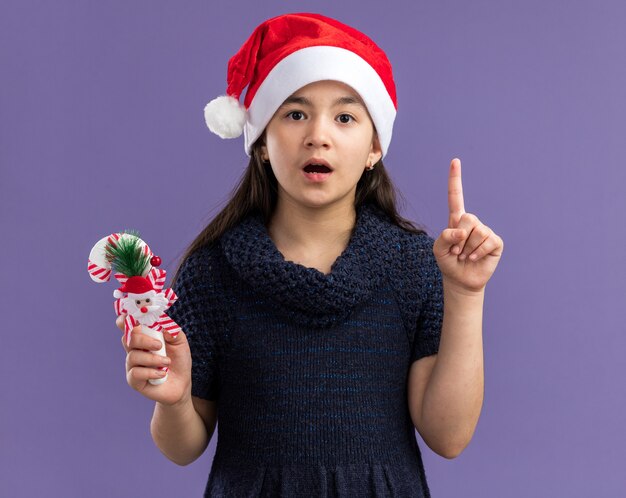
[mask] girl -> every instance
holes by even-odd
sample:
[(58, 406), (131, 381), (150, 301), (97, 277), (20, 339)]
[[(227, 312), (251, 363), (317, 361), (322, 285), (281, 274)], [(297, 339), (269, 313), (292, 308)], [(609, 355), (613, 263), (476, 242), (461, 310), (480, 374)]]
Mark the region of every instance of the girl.
[[(194, 461), (205, 451), (219, 419), (218, 444), (204, 496), (372, 496), (423, 497), (430, 496), (415, 432), (416, 428), (430, 449), (447, 458), (457, 457), (468, 444), (478, 421), (483, 399), (482, 311), (485, 286), (502, 255), (503, 241), (473, 215), (464, 212), (459, 159), (451, 162), (449, 184), (449, 225), (435, 241), (396, 212), (394, 189), (381, 161), (388, 150), (397, 106), (391, 66), (384, 52), (365, 35), (333, 19), (315, 14), (281, 15), (263, 22), (229, 62), (227, 95), (210, 102), (204, 111), (209, 128), (224, 138), (243, 134), (250, 163), (229, 203), (189, 246), (172, 284), (180, 300), (167, 312), (184, 330), (174, 339), (168, 336), (166, 359), (148, 352), (161, 346), (145, 335), (135, 333), (127, 350), (126, 372), (129, 385), (156, 402), (150, 429), (155, 443), (168, 458), (182, 466)], [(156, 368), (168, 365), (169, 379), (160, 386), (147, 381), (165, 374)], [(242, 107), (238, 100), (245, 86), (249, 87)]]

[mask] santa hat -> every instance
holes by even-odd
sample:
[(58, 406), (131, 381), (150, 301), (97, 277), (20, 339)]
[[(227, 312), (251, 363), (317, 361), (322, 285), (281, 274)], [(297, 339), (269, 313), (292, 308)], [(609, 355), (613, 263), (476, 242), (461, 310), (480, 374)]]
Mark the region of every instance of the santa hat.
[(124, 293), (132, 294), (134, 299), (143, 299), (147, 297), (152, 297), (156, 292), (151, 282), (148, 278), (141, 276), (130, 276), (120, 288), (114, 291), (114, 298), (121, 298)]
[[(323, 80), (335, 80), (351, 86), (361, 97), (365, 103), (376, 129), (384, 158), (391, 140), (393, 123), (397, 112), (396, 90), (390, 62), (384, 52), (367, 36), (355, 29), (328, 17), (311, 13), (294, 13), (271, 18), (258, 26), (237, 53), (228, 61), (227, 86), (226, 94), (218, 97), (207, 104), (204, 110), (205, 120), (210, 130), (222, 138), (237, 138), (243, 131), (245, 139), (244, 148), (247, 155), (251, 156), (251, 148), (283, 101), (300, 88), (310, 83)], [(248, 87), (243, 104), (238, 101), (246, 85)]]

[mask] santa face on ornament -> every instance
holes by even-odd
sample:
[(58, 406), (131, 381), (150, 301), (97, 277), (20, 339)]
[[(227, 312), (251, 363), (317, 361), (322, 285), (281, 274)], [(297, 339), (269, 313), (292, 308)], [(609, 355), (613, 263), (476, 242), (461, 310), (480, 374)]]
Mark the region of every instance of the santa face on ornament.
[(158, 293), (153, 290), (140, 294), (128, 293), (127, 297), (122, 298), (122, 305), (127, 312), (141, 324), (149, 326), (156, 322), (163, 313), (167, 309), (168, 301), (162, 292)]

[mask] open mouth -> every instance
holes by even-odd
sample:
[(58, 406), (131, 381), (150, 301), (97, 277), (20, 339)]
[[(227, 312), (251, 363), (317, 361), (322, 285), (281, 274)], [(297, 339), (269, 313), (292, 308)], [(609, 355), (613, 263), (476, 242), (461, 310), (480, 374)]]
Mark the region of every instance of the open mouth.
[(330, 173), (332, 170), (328, 167), (324, 165), (320, 164), (311, 164), (306, 166), (305, 165), (304, 171), (307, 173)]
[(309, 181), (315, 183), (323, 182), (330, 177), (333, 171), (331, 168), (323, 164), (314, 164), (309, 164), (304, 167), (303, 170), (304, 177)]

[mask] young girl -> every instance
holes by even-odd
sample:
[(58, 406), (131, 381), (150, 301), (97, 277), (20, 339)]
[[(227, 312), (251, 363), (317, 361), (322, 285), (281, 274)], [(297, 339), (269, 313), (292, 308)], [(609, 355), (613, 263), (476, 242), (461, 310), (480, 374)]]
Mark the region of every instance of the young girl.
[[(363, 33), (322, 15), (301, 13), (278, 16), (262, 23), (229, 62), (227, 94), (209, 103), (204, 111), (210, 129), (224, 138), (244, 134), (249, 166), (229, 203), (189, 246), (173, 282), (179, 300), (168, 313), (184, 330), (175, 339), (167, 336), (167, 359), (150, 353), (161, 345), (145, 335), (133, 333), (126, 363), (128, 385), (156, 402), (150, 429), (155, 443), (168, 458), (182, 466), (193, 462), (205, 451), (219, 418), (218, 444), (204, 496), (218, 497), (277, 496), (423, 497), (430, 496), (415, 432), (416, 428), (430, 449), (447, 458), (457, 457), (469, 443), (478, 420), (483, 400), (482, 316), (484, 288), (504, 249), (501, 238), (464, 209), (458, 158), (451, 162), (449, 185), (450, 223), (436, 241), (397, 214), (393, 187), (382, 161), (389, 147), (397, 105), (391, 66), (384, 52)], [(168, 380), (159, 386), (147, 382), (164, 374), (156, 368), (168, 365)], [(248, 87), (243, 106), (238, 101), (244, 87)]]

